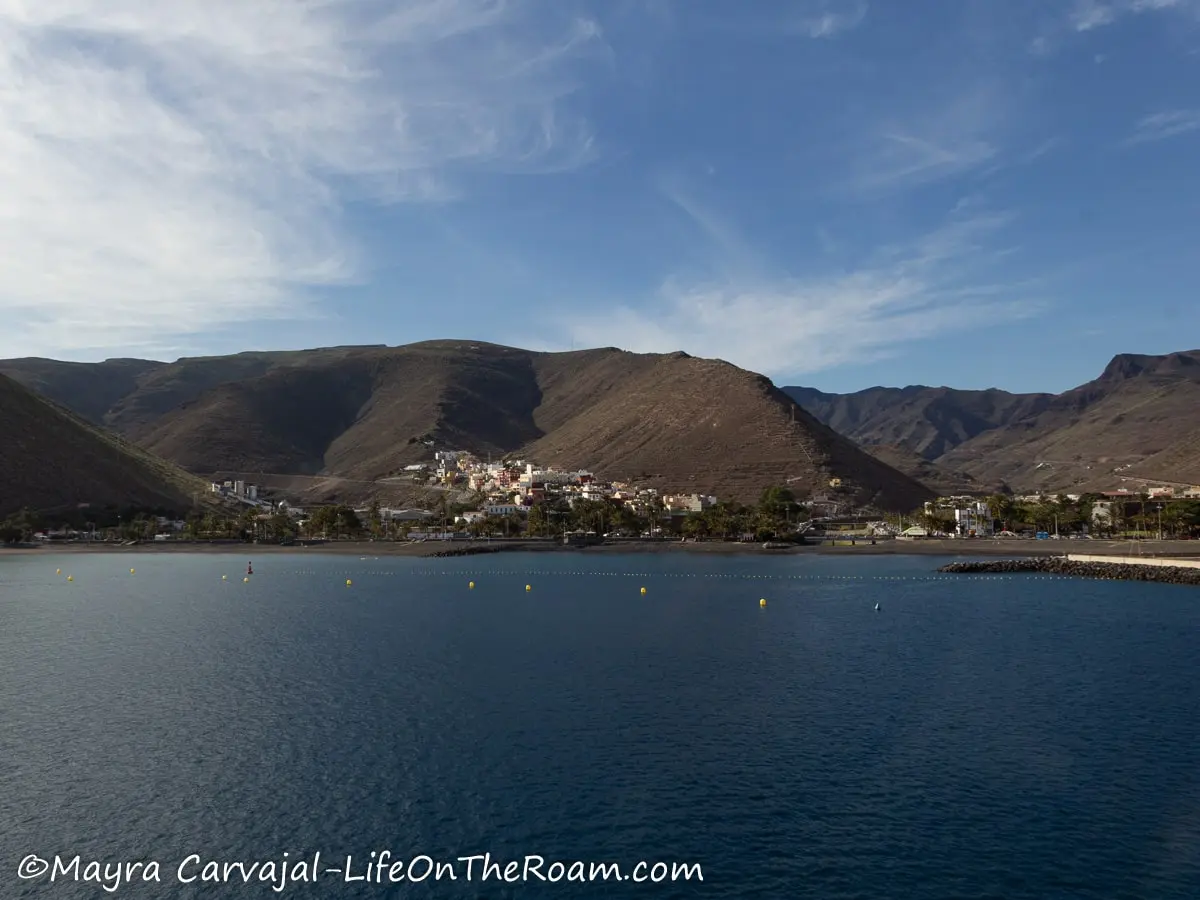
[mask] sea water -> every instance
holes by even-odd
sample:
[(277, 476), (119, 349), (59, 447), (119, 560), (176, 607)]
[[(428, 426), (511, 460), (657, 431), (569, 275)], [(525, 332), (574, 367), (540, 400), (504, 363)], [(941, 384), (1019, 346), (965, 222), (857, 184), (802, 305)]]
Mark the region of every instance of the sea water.
[(442, 560), (270, 554), (254, 559), (254, 575), (245, 583), (246, 558), (220, 554), (0, 555), (0, 897), (134, 897), (442, 897), (1197, 898), (1200, 890), (1200, 593), (1190, 588), (1021, 576), (937, 576), (932, 557), (732, 557), (695, 554), (618, 555), (579, 553), (489, 555)]

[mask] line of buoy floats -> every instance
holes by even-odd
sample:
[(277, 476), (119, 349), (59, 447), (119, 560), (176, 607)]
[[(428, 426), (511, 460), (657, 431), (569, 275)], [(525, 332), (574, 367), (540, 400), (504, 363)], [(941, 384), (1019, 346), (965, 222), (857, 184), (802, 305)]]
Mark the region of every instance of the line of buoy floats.
[[(341, 572), (323, 573), (316, 570), (292, 570), (286, 574), (305, 576), (356, 574), (360, 577), (390, 577), (394, 576), (441, 577), (485, 576), (504, 577), (538, 576), (555, 578), (566, 577), (580, 577), (671, 578), (713, 578), (747, 580), (856, 582), (861, 581), (915, 582), (979, 580), (992, 581), (1035, 580), (1072, 580), (1071, 576), (1060, 575), (988, 574), (873, 575), (859, 574), (846, 575), (818, 574), (767, 575), (728, 573), (669, 573), (557, 571), (425, 571), (419, 570), (397, 571), (369, 571), (353, 573)], [(468, 586), (475, 586), (473, 580)]]
[[(498, 570), (484, 572), (468, 573), (450, 571), (410, 570), (406, 571), (373, 571), (359, 574), (374, 576), (410, 575), (417, 576), (460, 576), (464, 574), (487, 575), (502, 577), (517, 576), (522, 574), (552, 577), (643, 577), (666, 578), (708, 578), (770, 580), (784, 581), (795, 580), (847, 582), (852, 581), (900, 581), (983, 580), (990, 581), (1037, 580), (1072, 580), (1072, 576), (1052, 574), (984, 574), (974, 575), (950, 574), (912, 575), (868, 575), (858, 574), (846, 575), (810, 574), (770, 575), (735, 573), (631, 573), (624, 572), (548, 571), (517, 572)], [(316, 570), (294, 570), (291, 575), (319, 575)], [(253, 572), (249, 571), (242, 581), (249, 584)], [(353, 586), (353, 580), (346, 577), (345, 586)], [(477, 586), (473, 580), (467, 584), (471, 590)], [(56, 568), (55, 575), (62, 575), (62, 568)], [(68, 575), (65, 580), (74, 582), (73, 575)], [(130, 575), (136, 574), (136, 568), (129, 568)], [(221, 581), (228, 581), (228, 575), (222, 574)], [(532, 584), (526, 584), (526, 591), (532, 591)], [(647, 590), (643, 585), (639, 593), (646, 594)]]

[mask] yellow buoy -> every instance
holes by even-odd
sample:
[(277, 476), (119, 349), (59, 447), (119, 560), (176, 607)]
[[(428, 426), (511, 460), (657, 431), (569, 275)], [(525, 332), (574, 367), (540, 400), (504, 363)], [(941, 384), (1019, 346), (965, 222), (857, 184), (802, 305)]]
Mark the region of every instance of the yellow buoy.
[(227, 580), (227, 575), (222, 575), (222, 579), (223, 581)]
[(764, 607), (768, 604), (764, 597), (763, 599), (760, 599), (760, 607)]
[(249, 577), (244, 577), (243, 580), (244, 583), (248, 583), (249, 581)]
[(347, 579), (346, 582), (346, 586), (350, 586), (352, 585), (352, 581), (349, 579)]
[(469, 583), (469, 588), (473, 589), (475, 587), (475, 583), (476, 582), (472, 581), (470, 582)]
[(73, 576), (68, 576), (67, 579), (68, 582), (72, 582), (73, 580)]
[(59, 568), (57, 569), (56, 570), (56, 574), (61, 574), (61, 569)]
[(642, 587), (640, 591), (640, 593), (644, 595), (645, 593), (646, 595), (647, 591), (645, 587)]
[(531, 585), (527, 584), (526, 587), (526, 592), (531, 591)]
[(135, 574), (135, 569), (133, 568), (130, 569), (130, 574)]

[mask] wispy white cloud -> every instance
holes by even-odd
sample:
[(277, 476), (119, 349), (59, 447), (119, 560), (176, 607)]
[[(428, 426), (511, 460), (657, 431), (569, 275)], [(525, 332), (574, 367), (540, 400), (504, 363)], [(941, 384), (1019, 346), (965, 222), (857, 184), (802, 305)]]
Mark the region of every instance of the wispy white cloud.
[(1024, 164), (1029, 164), (1034, 162), (1039, 159), (1060, 149), (1066, 144), (1066, 140), (1062, 137), (1056, 136), (1044, 140), (1026, 152), (1019, 155), (1019, 161)]
[(850, 183), (851, 190), (871, 193), (896, 188), (911, 187), (966, 173), (994, 161), (1001, 152), (999, 133), (1006, 127), (1009, 103), (1002, 89), (995, 85), (987, 85), (956, 94), (946, 102), (930, 104), (926, 109), (903, 116), (897, 115), (878, 124), (865, 140), (867, 149), (857, 157)]
[(866, 18), (869, 5), (863, 0), (809, 0), (798, 4), (796, 9), (790, 13), (784, 24), (784, 30), (790, 33), (803, 34), (815, 39), (832, 37), (860, 26)]
[(340, 222), (345, 198), (421, 203), (453, 196), (463, 169), (532, 172), (568, 169), (591, 160), (596, 148), (586, 122), (572, 116), (563, 101), (576, 86), (575, 65), (605, 48), (595, 23), (522, 0), (262, 0), (8, 0), (0, 5), (0, 312), (5, 321), (0, 357), (36, 348), (65, 355), (84, 347), (174, 346), (179, 336), (247, 321), (313, 314), (304, 299), (308, 288), (354, 281), (361, 261)]
[[(1169, 13), (1200, 17), (1200, 0), (1070, 0), (1064, 4), (1052, 7), (1048, 1), (1043, 10), (1043, 19), (1038, 32), (1028, 43), (1028, 51), (1035, 56), (1046, 57), (1053, 55), (1072, 35), (1077, 36), (1111, 26), (1125, 19), (1152, 13)], [(1096, 54), (1093, 58), (1096, 65), (1105, 62), (1106, 54)]]
[(1118, 14), (1116, 4), (1100, 2), (1102, 0), (1077, 0), (1076, 4), (1069, 17), (1072, 26), (1079, 31), (1084, 31), (1110, 24), (1115, 20)]
[(1124, 142), (1126, 146), (1130, 146), (1164, 140), (1200, 130), (1200, 109), (1162, 111), (1146, 116), (1138, 122), (1132, 135)]
[(1171, 9), (1178, 10), (1194, 7), (1193, 0), (1076, 0), (1069, 16), (1070, 25), (1077, 31), (1087, 31), (1113, 24), (1120, 18), (1130, 15)]
[(733, 277), (762, 269), (765, 264), (762, 255), (746, 242), (735, 228), (694, 196), (682, 179), (676, 176), (670, 176), (660, 179), (658, 186), (660, 192), (691, 224), (715, 251), (711, 260)]
[(989, 278), (990, 268), (1012, 252), (991, 250), (991, 243), (1011, 217), (980, 212), (969, 202), (941, 227), (912, 242), (881, 248), (870, 262), (854, 271), (820, 277), (771, 279), (752, 277), (700, 282), (670, 278), (655, 298), (644, 307), (620, 306), (601, 315), (563, 318), (560, 331), (589, 346), (617, 346), (638, 352), (667, 352), (681, 349), (696, 355), (719, 358), (771, 376), (794, 376), (885, 356), (913, 341), (1035, 314), (1039, 307), (1032, 287)]
[(727, 35), (821, 39), (828, 39), (856, 29), (866, 21), (870, 9), (866, 0), (789, 0), (784, 4), (740, 2), (717, 8), (719, 4), (695, 3), (690, 0), (661, 0), (660, 9), (669, 9), (675, 26), (718, 29)]

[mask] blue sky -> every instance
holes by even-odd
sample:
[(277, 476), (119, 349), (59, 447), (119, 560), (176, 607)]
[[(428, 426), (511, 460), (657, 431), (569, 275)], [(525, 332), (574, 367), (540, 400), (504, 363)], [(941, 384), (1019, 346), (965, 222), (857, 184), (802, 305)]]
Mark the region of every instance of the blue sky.
[(0, 308), (0, 355), (172, 357), (243, 350), (468, 337), (549, 351), (597, 345), (718, 357), (788, 383), (836, 391), (915, 383), (1059, 391), (1093, 378), (1115, 352), (1159, 353), (1199, 347), (1200, 0), (752, 0), (541, 0), (251, 2), (247, 0), (20, 0), (0, 6)]

